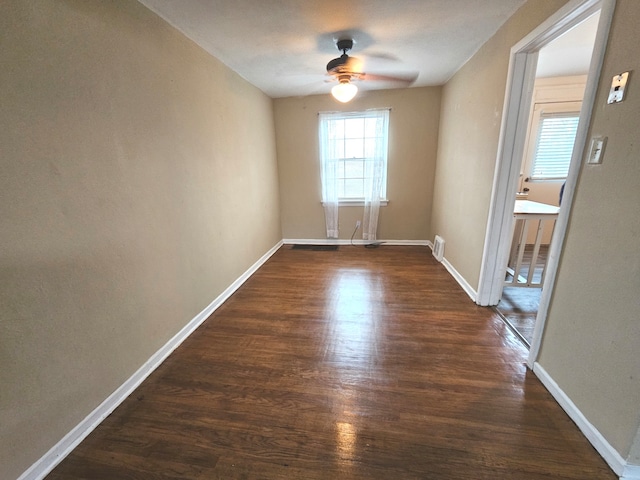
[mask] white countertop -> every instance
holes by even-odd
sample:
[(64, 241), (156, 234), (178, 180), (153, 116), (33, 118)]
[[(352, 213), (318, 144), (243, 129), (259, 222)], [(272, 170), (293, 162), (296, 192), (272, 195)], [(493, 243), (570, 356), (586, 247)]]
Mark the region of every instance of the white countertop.
[(555, 215), (559, 214), (560, 207), (555, 206), (537, 202), (526, 200), (515, 200), (514, 213), (517, 214), (532, 214)]

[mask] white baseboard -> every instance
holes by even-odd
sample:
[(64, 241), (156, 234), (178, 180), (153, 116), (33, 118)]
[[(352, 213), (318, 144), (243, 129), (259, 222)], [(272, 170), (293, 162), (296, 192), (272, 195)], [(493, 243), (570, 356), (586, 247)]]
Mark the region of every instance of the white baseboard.
[[(353, 245), (357, 245), (359, 246), (374, 243), (380, 243), (384, 245), (405, 246), (432, 246), (431, 242), (427, 240), (378, 240), (372, 241), (360, 239), (353, 239)], [(289, 245), (297, 244), (302, 245), (351, 245), (351, 240), (347, 239), (330, 239), (324, 238), (322, 239), (284, 239), (282, 244)]]
[(453, 266), (445, 257), (442, 261), (443, 265), (447, 270), (454, 278), (467, 294), (475, 304), (477, 297), (477, 293), (466, 280)]
[[(49, 473), (109, 415), (187, 338), (218, 308), (261, 266), (284, 244), (317, 244), (321, 245), (340, 244), (350, 244), (350, 240), (304, 239), (286, 239), (279, 242), (256, 262), (201, 312), (195, 317), (151, 357), (126, 381), (83, 420), (26, 471), (17, 480), (41, 480)], [(621, 480), (640, 480), (640, 466), (628, 465), (620, 455), (588, 421), (544, 369), (537, 362), (534, 366), (534, 372), (541, 381), (617, 475), (622, 475)], [(476, 292), (445, 258), (442, 263), (470, 297), (475, 300)], [(415, 245), (432, 247), (431, 241), (401, 240), (386, 240), (384, 245)]]
[(622, 475), (619, 480), (640, 480), (640, 465), (634, 465), (626, 464)]
[[(381, 242), (385, 245), (398, 246), (424, 246), (432, 248), (432, 243), (427, 240), (375, 240)], [(361, 241), (365, 244), (369, 241)]]
[(151, 357), (126, 381), (83, 420), (17, 479), (20, 480), (41, 480), (49, 473), (109, 415), (189, 336), (218, 308), (260, 267), (283, 245), (281, 240), (256, 262), (201, 312), (195, 317)]
[(578, 408), (540, 364), (535, 362), (533, 370), (536, 375), (558, 403), (574, 422), (592, 445), (598, 452), (617, 475), (621, 476), (621, 480), (640, 480), (640, 467), (633, 465), (628, 465), (622, 457), (587, 419)]

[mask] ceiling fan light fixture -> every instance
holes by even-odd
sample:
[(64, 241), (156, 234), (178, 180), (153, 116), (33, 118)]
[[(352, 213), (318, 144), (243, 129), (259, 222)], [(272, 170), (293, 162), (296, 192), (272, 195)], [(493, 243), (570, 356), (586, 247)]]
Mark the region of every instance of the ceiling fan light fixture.
[(358, 91), (357, 86), (352, 83), (348, 80), (343, 80), (341, 79), (339, 84), (335, 85), (331, 90), (331, 93), (334, 98), (340, 102), (345, 103), (349, 102), (354, 98)]

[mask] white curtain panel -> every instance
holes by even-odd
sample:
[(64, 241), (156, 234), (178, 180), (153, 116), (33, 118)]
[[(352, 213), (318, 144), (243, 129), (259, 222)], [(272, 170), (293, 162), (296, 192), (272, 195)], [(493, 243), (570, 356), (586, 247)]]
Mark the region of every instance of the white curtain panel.
[(376, 240), (380, 203), (384, 178), (384, 166), (387, 153), (387, 135), (389, 114), (389, 110), (381, 110), (371, 112), (372, 118), (367, 118), (367, 122), (371, 121), (375, 121), (376, 136), (377, 140), (364, 148), (373, 150), (366, 152), (364, 197), (363, 235), (363, 239), (370, 241)]
[(319, 122), (320, 128), (320, 144), (326, 148), (320, 148), (321, 162), (322, 168), (321, 172), (322, 178), (322, 195), (325, 214), (326, 232), (327, 238), (338, 238), (339, 233), (338, 228), (338, 162), (335, 147), (335, 123), (326, 121), (325, 118), (331, 115), (321, 113)]

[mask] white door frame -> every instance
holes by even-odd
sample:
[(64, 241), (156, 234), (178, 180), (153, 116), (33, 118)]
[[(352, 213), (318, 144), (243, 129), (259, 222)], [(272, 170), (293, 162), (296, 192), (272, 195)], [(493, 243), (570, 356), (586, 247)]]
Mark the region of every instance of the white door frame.
[[(587, 139), (589, 125), (616, 0), (570, 0), (567, 4), (514, 46), (511, 50), (506, 91), (493, 187), (476, 302), (482, 306), (497, 305), (501, 297), (507, 259), (511, 243), (513, 224), (513, 208), (526, 136), (538, 53), (541, 48), (600, 9), (600, 18), (584, 96), (574, 150), (563, 196), (563, 206), (571, 206)], [(571, 208), (562, 208), (556, 223), (555, 232), (550, 245), (547, 273), (538, 311), (532, 343), (527, 364), (532, 368), (540, 348), (544, 326), (552, 294), (561, 251)]]

